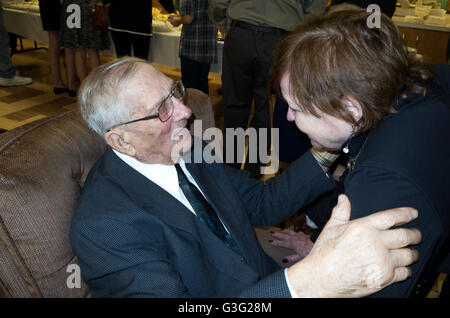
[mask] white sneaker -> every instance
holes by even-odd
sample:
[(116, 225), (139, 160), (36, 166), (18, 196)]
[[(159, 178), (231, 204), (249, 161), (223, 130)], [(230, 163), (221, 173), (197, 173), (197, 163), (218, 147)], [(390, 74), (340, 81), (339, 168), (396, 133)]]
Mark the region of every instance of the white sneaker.
[(12, 78), (6, 78), (0, 77), (0, 86), (18, 86), (27, 85), (32, 83), (32, 78), (19, 76), (20, 75), (16, 75)]

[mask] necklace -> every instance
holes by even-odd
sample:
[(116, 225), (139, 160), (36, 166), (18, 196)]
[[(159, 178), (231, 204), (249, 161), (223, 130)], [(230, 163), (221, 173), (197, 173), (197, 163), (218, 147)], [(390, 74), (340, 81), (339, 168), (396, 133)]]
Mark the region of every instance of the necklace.
[(351, 140), (351, 138), (350, 138), (347, 143), (345, 147), (344, 146), (343, 151), (346, 155), (349, 151), (349, 147)]
[[(356, 156), (352, 158), (349, 158), (348, 162), (347, 163), (347, 168), (350, 172), (354, 170), (356, 162), (360, 155), (368, 139), (368, 137), (367, 136), (364, 142)], [(348, 149), (347, 147), (348, 145), (345, 147)]]

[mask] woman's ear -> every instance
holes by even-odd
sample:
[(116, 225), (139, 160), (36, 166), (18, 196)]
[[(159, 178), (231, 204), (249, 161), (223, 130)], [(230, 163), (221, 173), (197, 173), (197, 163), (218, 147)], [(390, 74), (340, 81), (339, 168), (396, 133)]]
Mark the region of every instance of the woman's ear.
[(363, 114), (362, 109), (362, 107), (359, 101), (358, 102), (355, 98), (348, 96), (343, 99), (344, 104), (345, 104), (352, 115), (356, 123), (357, 122), (361, 119), (361, 118)]
[(113, 130), (109, 131), (104, 134), (104, 138), (106, 142), (110, 147), (119, 152), (129, 156), (134, 157), (136, 153), (134, 146), (130, 143), (128, 136), (128, 135), (125, 131), (121, 130), (117, 130), (113, 129)]

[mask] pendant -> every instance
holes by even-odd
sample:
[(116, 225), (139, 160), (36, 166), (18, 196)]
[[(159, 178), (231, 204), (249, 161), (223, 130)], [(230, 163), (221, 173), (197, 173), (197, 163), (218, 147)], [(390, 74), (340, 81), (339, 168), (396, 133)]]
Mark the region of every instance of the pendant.
[(350, 159), (347, 163), (347, 168), (349, 171), (353, 171), (355, 167), (356, 161), (355, 159)]

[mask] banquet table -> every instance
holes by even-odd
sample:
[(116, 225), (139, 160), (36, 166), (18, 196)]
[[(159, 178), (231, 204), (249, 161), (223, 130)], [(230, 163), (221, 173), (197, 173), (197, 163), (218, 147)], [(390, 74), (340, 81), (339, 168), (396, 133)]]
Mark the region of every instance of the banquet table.
[(22, 10), (13, 8), (3, 7), (3, 12), (4, 24), (7, 31), (18, 35), (41, 43), (48, 44), (48, 37), (47, 32), (42, 29), (42, 24), (39, 12), (36, 12), (28, 10)]
[[(41, 43), (48, 44), (48, 37), (47, 32), (43, 30), (39, 12), (32, 10), (23, 10), (15, 8), (3, 7), (4, 19), (4, 23), (7, 31), (18, 35)], [(149, 59), (152, 63), (159, 64), (175, 68), (180, 68), (180, 60), (178, 54), (179, 51), (180, 29), (175, 29), (168, 32), (154, 32), (151, 41)], [(217, 41), (218, 63), (211, 65), (211, 72), (220, 74), (222, 69), (222, 61), (223, 41)], [(102, 51), (103, 54), (108, 55), (115, 56), (115, 51), (112, 43), (110, 50)]]

